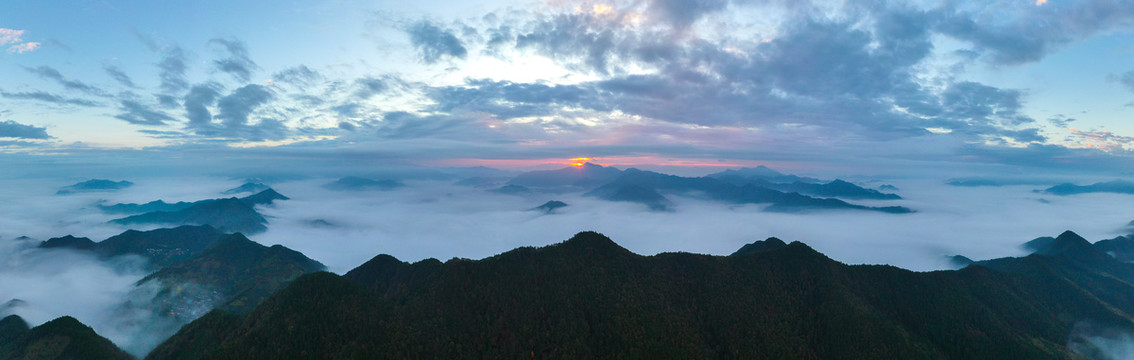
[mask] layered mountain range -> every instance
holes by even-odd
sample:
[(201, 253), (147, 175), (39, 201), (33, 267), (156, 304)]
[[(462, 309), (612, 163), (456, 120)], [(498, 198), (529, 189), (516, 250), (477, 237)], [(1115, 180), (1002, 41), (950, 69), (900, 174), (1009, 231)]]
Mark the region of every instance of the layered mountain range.
[(162, 225), (209, 225), (224, 231), (253, 234), (265, 231), (268, 221), (254, 207), (258, 205), (270, 205), (279, 200), (290, 200), (273, 189), (269, 188), (254, 194), (241, 198), (236, 197), (186, 202), (168, 203), (158, 200), (143, 204), (123, 203), (111, 205), (97, 205), (101, 210), (108, 213), (127, 214), (137, 214), (110, 221), (113, 223), (126, 226), (151, 224)]
[(1134, 264), (1121, 262), (1070, 231), (1059, 236), (1041, 250), (1026, 257), (982, 261), (958, 271), (913, 272), (889, 266), (845, 265), (830, 259), (798, 241), (788, 244), (774, 238), (750, 244), (727, 257), (672, 252), (646, 257), (629, 252), (601, 234), (585, 231), (562, 243), (540, 248), (521, 248), (481, 260), (454, 259), (444, 262), (430, 259), (410, 264), (382, 254), (345, 274), (315, 273), (302, 276), (243, 316), (216, 310), (187, 325), (146, 357), (150, 359), (278, 358), (301, 353), (328, 358), (623, 358), (765, 358), (1040, 359), (1105, 358), (1107, 350), (1095, 338), (1134, 329)]
[(899, 200), (900, 196), (862, 187), (842, 180), (823, 182), (817, 179), (784, 174), (766, 167), (732, 169), (700, 177), (684, 177), (631, 168), (625, 170), (588, 163), (578, 167), (569, 167), (557, 170), (535, 171), (522, 174), (510, 180), (508, 184), (492, 191), (503, 194), (524, 195), (539, 192), (583, 191), (585, 195), (611, 201), (639, 203), (652, 210), (661, 211), (672, 210), (674, 205), (667, 195), (689, 196), (735, 204), (767, 204), (766, 211), (791, 212), (844, 209), (877, 211), (891, 213), (908, 213), (914, 210), (900, 206), (867, 206), (848, 203), (842, 199), (859, 200)]

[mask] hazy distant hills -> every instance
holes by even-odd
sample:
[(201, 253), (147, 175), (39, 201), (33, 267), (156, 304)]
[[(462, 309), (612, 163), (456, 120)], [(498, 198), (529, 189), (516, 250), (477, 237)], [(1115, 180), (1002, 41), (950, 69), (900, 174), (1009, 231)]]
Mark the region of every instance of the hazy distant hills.
[(762, 165), (752, 168), (728, 169), (720, 172), (707, 175), (709, 177), (720, 179), (723, 178), (736, 178), (756, 180), (761, 180), (772, 183), (792, 183), (796, 182), (807, 183), (820, 183), (821, 180), (813, 178), (796, 176), (782, 173)]
[(133, 183), (125, 180), (116, 182), (114, 181), (102, 179), (93, 179), (60, 188), (56, 194), (61, 195), (83, 192), (97, 192), (114, 191), (128, 187), (133, 185)]
[(227, 195), (232, 195), (244, 193), (257, 193), (265, 190), (272, 189), (267, 185), (262, 183), (256, 182), (247, 182), (237, 187), (223, 191), (222, 194)]
[(453, 259), (444, 263), (430, 259), (410, 264), (382, 254), (342, 276), (322, 272), (302, 276), (243, 317), (216, 310), (188, 325), (152, 352), (147, 359), (241, 358), (266, 359), (313, 353), (325, 358), (712, 358), (779, 359), (785, 358), (958, 359), (1061, 359), (1101, 356), (1100, 349), (1087, 339), (1108, 331), (1134, 330), (1134, 280), (1134, 265), (1090, 254), (1090, 244), (1070, 232), (1059, 236), (1048, 253), (979, 263), (959, 271), (913, 272), (889, 266), (848, 266), (832, 260), (801, 243), (784, 244), (776, 238), (751, 244), (730, 257), (676, 253), (642, 256), (629, 252), (601, 234), (584, 232), (562, 243), (540, 248), (520, 248), (482, 260)]
[(907, 213), (913, 210), (901, 206), (871, 207), (852, 204), (835, 198), (882, 200), (902, 199), (898, 195), (865, 188), (842, 180), (836, 180), (826, 183), (816, 179), (784, 174), (763, 166), (752, 168), (732, 169), (702, 177), (684, 177), (631, 168), (624, 170), (588, 163), (580, 167), (568, 167), (557, 170), (535, 171), (524, 173), (510, 180), (508, 184), (492, 191), (505, 194), (526, 194), (538, 191), (586, 190), (584, 195), (611, 201), (640, 203), (655, 211), (672, 209), (673, 203), (665, 196), (671, 193), (703, 197), (713, 200), (739, 204), (769, 204), (768, 211), (792, 212), (827, 209), (851, 209), (879, 211), (893, 213)]
[(357, 177), (344, 177), (324, 185), (325, 188), (338, 191), (356, 191), (379, 190), (392, 190), (404, 186), (404, 184), (395, 180), (383, 179), (379, 180)]
[(849, 182), (838, 179), (825, 183), (817, 179), (784, 174), (763, 166), (753, 168), (731, 169), (705, 176), (739, 186), (753, 185), (783, 192), (794, 192), (806, 195), (850, 199), (898, 200), (902, 198), (898, 195), (890, 193), (883, 193), (877, 190), (864, 188)]
[(111, 213), (130, 213), (139, 214), (110, 221), (115, 224), (126, 225), (154, 224), (161, 225), (210, 225), (226, 232), (241, 232), (251, 234), (266, 231), (267, 220), (255, 210), (254, 205), (270, 205), (277, 200), (289, 200), (289, 198), (269, 188), (255, 194), (241, 198), (214, 199), (191, 202), (166, 203), (160, 200), (144, 204), (132, 204), (98, 205), (101, 210)]
[(1065, 183), (1048, 188), (1042, 191), (1045, 193), (1057, 195), (1068, 195), (1090, 193), (1111, 193), (1134, 194), (1134, 182), (1122, 180), (1115, 180), (1113, 181), (1096, 183), (1082, 186), (1069, 183)]
[(606, 167), (586, 162), (582, 167), (568, 167), (556, 170), (534, 171), (521, 174), (511, 179), (507, 184), (536, 188), (551, 188), (572, 187), (587, 189), (602, 185), (617, 178), (622, 171), (612, 167)]
[[(830, 198), (816, 198), (793, 192), (784, 192), (753, 184), (738, 185), (711, 177), (683, 177), (633, 169), (626, 169), (614, 180), (585, 194), (613, 201), (630, 201), (642, 203), (655, 210), (667, 208), (669, 201), (658, 192), (665, 191), (700, 196), (719, 201), (740, 204), (771, 204), (767, 209), (771, 211), (788, 212), (828, 209), (849, 209), (868, 210), (895, 213), (908, 213), (913, 211), (902, 206), (872, 207), (851, 204), (841, 200)], [(844, 186), (836, 184), (836, 188)]]
[(94, 332), (91, 328), (68, 316), (61, 317), (30, 329), (23, 319), (15, 315), (10, 315), (0, 321), (0, 359), (41, 359), (46, 360), (59, 359), (133, 359), (133, 357), (121, 350), (110, 341)]

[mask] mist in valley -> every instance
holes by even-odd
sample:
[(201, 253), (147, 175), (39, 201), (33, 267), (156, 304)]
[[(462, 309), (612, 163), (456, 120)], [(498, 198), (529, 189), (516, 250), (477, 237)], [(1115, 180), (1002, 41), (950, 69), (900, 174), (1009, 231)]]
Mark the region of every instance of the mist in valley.
[[(745, 244), (770, 237), (803, 242), (835, 260), (850, 264), (888, 264), (916, 271), (954, 269), (945, 256), (960, 254), (977, 260), (1026, 254), (1020, 243), (1072, 229), (1092, 242), (1126, 233), (1124, 227), (1134, 216), (1130, 208), (1134, 195), (1106, 194), (1055, 196), (1032, 192), (1041, 186), (963, 187), (946, 185), (944, 179), (903, 179), (885, 182), (896, 186), (903, 200), (854, 201), (869, 206), (902, 205), (918, 211), (911, 214), (890, 214), (870, 211), (824, 210), (800, 213), (766, 212), (763, 205), (734, 205), (687, 195), (666, 194), (673, 203), (672, 211), (652, 211), (642, 204), (604, 201), (578, 192), (507, 195), (489, 191), (495, 187), (454, 185), (457, 180), (404, 180), (405, 186), (393, 190), (339, 191), (324, 188), (335, 176), (267, 183), (291, 199), (256, 208), (269, 220), (268, 231), (248, 237), (264, 245), (283, 245), (324, 263), (330, 271), (342, 274), (379, 254), (389, 254), (409, 263), (424, 259), (483, 258), (523, 246), (544, 246), (564, 241), (579, 231), (592, 230), (605, 234), (630, 251), (644, 255), (678, 251), (726, 256)], [(240, 185), (245, 179), (217, 177), (149, 177), (128, 179), (136, 185), (118, 191), (55, 195), (55, 190), (70, 183), (21, 179), (7, 179), (0, 194), (0, 302), (8, 302), (0, 311), (25, 317), (33, 326), (63, 315), (72, 315), (127, 350), (140, 356), (177, 330), (179, 323), (155, 314), (144, 305), (154, 294), (133, 284), (146, 275), (143, 259), (127, 256), (102, 261), (89, 254), (65, 249), (36, 249), (39, 241), (68, 234), (100, 241), (128, 229), (106, 222), (123, 215), (101, 213), (96, 204), (192, 201), (224, 197), (223, 191)], [(532, 209), (552, 199), (569, 204), (550, 213)], [(142, 231), (162, 226), (133, 227)]]

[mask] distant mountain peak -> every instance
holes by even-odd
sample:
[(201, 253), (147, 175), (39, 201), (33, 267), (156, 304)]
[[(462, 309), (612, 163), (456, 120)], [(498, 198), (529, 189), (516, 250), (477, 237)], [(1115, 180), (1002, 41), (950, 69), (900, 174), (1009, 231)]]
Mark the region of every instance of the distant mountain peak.
[(101, 179), (93, 179), (60, 188), (56, 193), (58, 195), (64, 195), (82, 192), (101, 192), (114, 191), (132, 186), (134, 183), (125, 180), (116, 182), (111, 180)]
[(1097, 248), (1083, 237), (1071, 231), (1065, 231), (1051, 241), (1045, 246), (1034, 252), (1036, 254), (1062, 257), (1082, 262), (1088, 262), (1105, 261), (1113, 258), (1103, 251)]
[(730, 255), (732, 256), (749, 253), (753, 253), (779, 249), (788, 245), (781, 240), (775, 237), (770, 237), (765, 240), (757, 241), (745, 245), (732, 254)]
[(539, 206), (531, 209), (533, 211), (542, 211), (547, 214), (550, 214), (556, 211), (558, 209), (569, 205), (561, 201), (554, 200), (550, 200)]
[(72, 235), (67, 235), (62, 237), (52, 238), (39, 244), (39, 248), (71, 248), (85, 250), (93, 248), (96, 244), (91, 239), (84, 237), (76, 237)]
[(577, 251), (589, 254), (630, 254), (629, 250), (622, 247), (606, 236), (600, 233), (592, 231), (586, 231), (578, 233), (562, 243), (552, 246), (568, 250)]

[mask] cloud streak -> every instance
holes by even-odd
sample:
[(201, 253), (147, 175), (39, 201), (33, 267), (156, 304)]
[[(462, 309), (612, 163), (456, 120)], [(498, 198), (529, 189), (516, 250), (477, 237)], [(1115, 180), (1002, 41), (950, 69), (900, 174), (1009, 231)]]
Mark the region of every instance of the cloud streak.
[(45, 128), (22, 124), (10, 120), (8, 121), (0, 121), (0, 137), (28, 139), (47, 139), (51, 138), (48, 134)]

